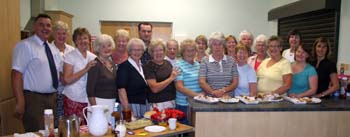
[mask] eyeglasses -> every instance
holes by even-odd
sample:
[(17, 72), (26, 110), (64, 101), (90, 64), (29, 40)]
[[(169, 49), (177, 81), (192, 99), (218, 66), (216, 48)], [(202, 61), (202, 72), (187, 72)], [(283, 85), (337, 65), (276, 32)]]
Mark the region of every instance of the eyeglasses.
[(268, 48), (280, 48), (282, 46), (268, 46)]
[(142, 49), (131, 49), (129, 50), (139, 52), (144, 50)]

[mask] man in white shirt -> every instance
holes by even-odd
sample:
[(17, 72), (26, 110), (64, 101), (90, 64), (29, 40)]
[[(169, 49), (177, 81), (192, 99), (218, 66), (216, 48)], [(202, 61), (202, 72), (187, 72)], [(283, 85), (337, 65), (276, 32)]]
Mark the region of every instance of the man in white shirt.
[(166, 54), (165, 59), (169, 61), (172, 65), (173, 67), (176, 63), (178, 52), (179, 46), (177, 41), (173, 39), (169, 40), (168, 40), (166, 44)]
[(59, 66), (62, 59), (58, 50), (51, 45), (48, 44), (48, 39), (52, 30), (51, 17), (45, 14), (40, 14), (35, 18), (34, 27), (35, 34), (32, 36), (17, 43), (13, 52), (12, 73), (11, 75), (13, 92), (16, 97), (16, 102), (15, 115), (22, 121), (26, 132), (34, 132), (44, 128), (44, 118), (43, 120), (44, 109), (53, 109), (55, 115), (56, 107), (56, 93), (58, 85), (58, 74), (60, 66)]

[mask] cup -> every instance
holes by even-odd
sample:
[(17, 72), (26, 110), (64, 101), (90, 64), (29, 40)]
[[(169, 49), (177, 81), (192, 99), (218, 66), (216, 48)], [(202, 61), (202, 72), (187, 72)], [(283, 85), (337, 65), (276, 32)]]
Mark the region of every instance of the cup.
[(171, 130), (175, 130), (176, 129), (176, 125), (177, 119), (175, 118), (171, 118), (169, 119), (168, 120), (169, 129)]
[(131, 116), (132, 118), (131, 109), (129, 108), (124, 108), (122, 112), (123, 116), (123, 120), (125, 120), (127, 122), (131, 122)]

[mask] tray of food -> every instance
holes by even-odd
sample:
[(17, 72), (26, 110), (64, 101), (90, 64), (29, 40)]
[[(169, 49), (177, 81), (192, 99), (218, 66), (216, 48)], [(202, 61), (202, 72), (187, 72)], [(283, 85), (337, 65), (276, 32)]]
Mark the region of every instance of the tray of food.
[(313, 97), (306, 97), (300, 98), (296, 98), (285, 96), (283, 98), (288, 101), (294, 104), (314, 104), (321, 103), (322, 101), (321, 99)]
[(196, 96), (195, 95), (194, 100), (205, 103), (215, 103), (219, 102), (219, 98), (212, 97), (204, 95), (198, 95), (200, 96)]
[(283, 97), (278, 94), (273, 94), (267, 93), (269, 94), (263, 93), (258, 93), (257, 98), (258, 101), (261, 102), (279, 102), (283, 100)]
[(144, 119), (146, 118), (142, 119), (139, 119), (135, 121), (127, 122), (125, 124), (126, 128), (130, 130), (138, 129), (143, 128), (147, 126), (153, 125), (152, 121), (148, 119)]
[(231, 96), (226, 96), (219, 98), (219, 101), (223, 103), (238, 103), (239, 101), (240, 100), (236, 98), (232, 98)]
[(240, 95), (242, 96), (238, 96), (234, 97), (237, 98), (245, 104), (258, 104), (259, 102), (256, 97), (250, 96), (246, 96)]

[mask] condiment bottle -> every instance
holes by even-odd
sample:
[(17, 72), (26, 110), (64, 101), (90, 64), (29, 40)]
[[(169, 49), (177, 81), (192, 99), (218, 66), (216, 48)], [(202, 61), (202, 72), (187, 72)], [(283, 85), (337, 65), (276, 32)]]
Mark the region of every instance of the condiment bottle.
[(115, 103), (112, 114), (110, 115), (112, 115), (111, 122), (111, 126), (112, 132), (114, 132), (116, 125), (116, 121), (120, 119), (117, 119), (116, 116), (119, 115), (118, 108), (119, 103)]
[(45, 109), (44, 112), (44, 123), (45, 135), (43, 136), (48, 137), (54, 137), (54, 121), (53, 110), (51, 109)]
[(126, 126), (124, 125), (124, 121), (122, 120), (121, 119), (118, 125), (117, 125), (115, 130), (118, 135), (118, 137), (124, 137), (126, 134)]
[(347, 77), (342, 77), (341, 82), (340, 97), (342, 99), (346, 99), (347, 95), (345, 88), (347, 85), (347, 79), (348, 81)]

